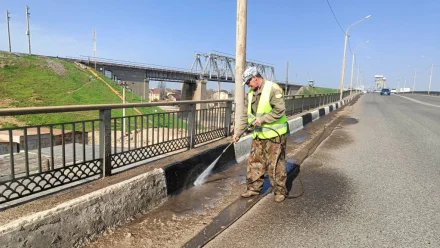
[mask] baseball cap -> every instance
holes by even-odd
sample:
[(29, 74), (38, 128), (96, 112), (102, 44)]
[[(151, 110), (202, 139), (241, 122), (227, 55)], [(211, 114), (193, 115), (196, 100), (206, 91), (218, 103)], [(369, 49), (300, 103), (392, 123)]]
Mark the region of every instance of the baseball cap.
[(254, 76), (258, 75), (259, 73), (256, 67), (252, 66), (253, 67), (248, 67), (244, 72), (242, 78), (243, 78), (243, 82), (242, 85), (245, 85), (247, 81), (251, 79)]

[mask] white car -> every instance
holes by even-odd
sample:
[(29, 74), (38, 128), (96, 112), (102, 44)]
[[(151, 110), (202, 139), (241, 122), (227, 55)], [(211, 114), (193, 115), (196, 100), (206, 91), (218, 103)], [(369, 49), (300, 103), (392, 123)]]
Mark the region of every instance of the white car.
[(395, 89), (391, 89), (391, 93), (397, 93), (397, 90)]

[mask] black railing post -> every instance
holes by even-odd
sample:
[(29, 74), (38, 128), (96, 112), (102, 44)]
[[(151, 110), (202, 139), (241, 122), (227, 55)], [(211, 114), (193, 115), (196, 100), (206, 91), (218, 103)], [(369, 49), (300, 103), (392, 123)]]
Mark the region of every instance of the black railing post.
[(111, 176), (111, 109), (104, 109), (104, 110), (100, 110), (99, 115), (100, 119), (99, 130), (99, 146), (100, 158), (102, 162), (102, 177)]

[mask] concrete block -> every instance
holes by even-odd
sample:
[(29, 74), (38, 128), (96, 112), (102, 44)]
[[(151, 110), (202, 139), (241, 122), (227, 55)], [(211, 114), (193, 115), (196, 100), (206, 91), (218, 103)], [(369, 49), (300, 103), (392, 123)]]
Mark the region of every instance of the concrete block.
[(302, 114), (303, 123), (304, 128), (307, 124), (312, 123), (312, 117), (311, 113), (307, 113), (303, 115)]
[(323, 108), (321, 108), (317, 111), (319, 111), (319, 117), (322, 117), (326, 115), (325, 109)]
[(302, 117), (298, 117), (294, 119), (288, 121), (289, 129), (289, 133), (292, 134), (298, 131), (303, 129), (303, 122)]
[(320, 115), (319, 116), (319, 112), (320, 111), (316, 110), (311, 112), (312, 118), (312, 122), (313, 122), (319, 119)]
[(163, 169), (156, 169), (128, 180), (91, 193), (61, 204), (51, 209), (23, 217), (0, 227), (0, 239), (3, 247), (75, 247), (79, 246), (86, 240), (97, 234), (102, 233), (105, 229), (122, 224), (137, 214), (151, 210), (164, 202), (167, 196), (166, 189), (166, 183)]
[(325, 108), (324, 106), (325, 114), (325, 115), (329, 114), (331, 111), (330, 112), (330, 108), (331, 107), (327, 106)]

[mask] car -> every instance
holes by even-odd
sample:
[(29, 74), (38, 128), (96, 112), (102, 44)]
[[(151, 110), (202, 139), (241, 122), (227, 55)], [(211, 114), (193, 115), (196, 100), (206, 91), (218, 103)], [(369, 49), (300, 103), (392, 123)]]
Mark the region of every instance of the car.
[(385, 88), (381, 90), (380, 95), (391, 95), (391, 93), (389, 89), (385, 89)]

